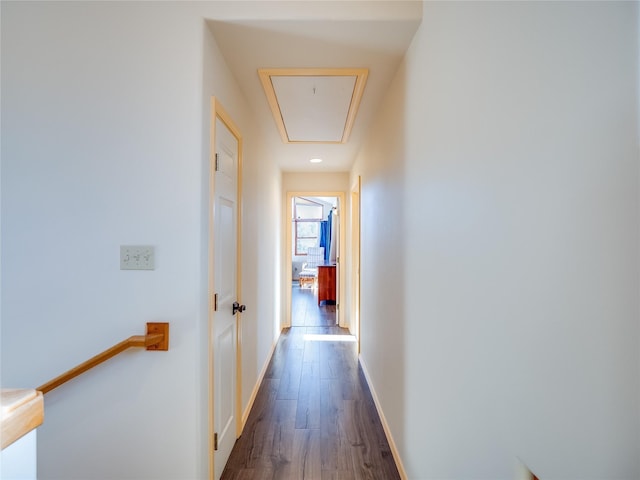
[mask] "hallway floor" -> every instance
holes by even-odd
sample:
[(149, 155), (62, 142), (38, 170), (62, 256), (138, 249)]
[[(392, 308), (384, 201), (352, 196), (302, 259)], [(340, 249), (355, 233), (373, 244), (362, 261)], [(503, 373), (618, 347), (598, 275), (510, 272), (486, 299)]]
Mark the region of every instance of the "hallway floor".
[(317, 303), (317, 289), (309, 288), (300, 288), (296, 281), (292, 287), (292, 327), (301, 326), (336, 326), (336, 309), (335, 304), (327, 304), (323, 301), (320, 307)]
[(313, 290), (299, 290), (293, 290), (292, 328), (284, 330), (279, 340), (250, 414), (242, 436), (237, 440), (221, 479), (328, 480), (370, 479), (391, 480), (400, 478), (362, 370), (359, 365), (355, 340), (347, 331), (335, 325), (335, 306), (317, 306), (317, 301)]

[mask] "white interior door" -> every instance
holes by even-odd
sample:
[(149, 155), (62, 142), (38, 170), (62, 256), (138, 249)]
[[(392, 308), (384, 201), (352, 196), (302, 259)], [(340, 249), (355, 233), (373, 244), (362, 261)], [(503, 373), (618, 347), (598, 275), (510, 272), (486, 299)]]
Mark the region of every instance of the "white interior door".
[(217, 436), (217, 447), (214, 451), (214, 477), (219, 480), (237, 437), (236, 426), (236, 378), (237, 316), (233, 310), (233, 305), (237, 298), (237, 245), (238, 141), (232, 133), (220, 119), (216, 118), (215, 134), (216, 170), (214, 174), (213, 217), (214, 233), (214, 281), (213, 286), (217, 301), (214, 306), (213, 323), (213, 393), (214, 437)]

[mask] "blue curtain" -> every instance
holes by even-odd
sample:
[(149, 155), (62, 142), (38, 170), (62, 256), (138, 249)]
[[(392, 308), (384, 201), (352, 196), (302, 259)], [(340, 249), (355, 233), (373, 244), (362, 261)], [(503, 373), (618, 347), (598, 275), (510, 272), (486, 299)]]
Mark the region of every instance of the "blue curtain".
[(320, 241), (319, 246), (325, 248), (324, 253), (324, 257), (325, 263), (329, 263), (330, 254), (331, 234), (332, 211), (331, 210), (327, 221), (322, 221), (320, 227)]
[(326, 221), (320, 221), (320, 237), (319, 246), (324, 248), (324, 258), (326, 264), (327, 258), (327, 253), (329, 249), (330, 241), (330, 224)]

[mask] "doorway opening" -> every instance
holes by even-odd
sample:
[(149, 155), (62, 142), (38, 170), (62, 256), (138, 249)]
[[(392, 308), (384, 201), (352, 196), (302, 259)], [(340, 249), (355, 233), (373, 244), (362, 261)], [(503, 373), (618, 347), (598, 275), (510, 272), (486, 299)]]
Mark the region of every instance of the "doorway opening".
[(291, 327), (306, 326), (312, 327), (333, 326), (337, 324), (336, 312), (337, 294), (336, 281), (338, 236), (339, 232), (337, 211), (338, 197), (295, 196), (292, 200), (292, 246), (291, 253), (292, 273), (291, 296)]
[(287, 243), (286, 247), (287, 271), (286, 279), (287, 305), (287, 314), (285, 327), (312, 327), (345, 326), (340, 313), (341, 300), (344, 296), (344, 273), (340, 263), (340, 254), (344, 241), (344, 215), (340, 214), (345, 204), (343, 192), (288, 192), (287, 197)]

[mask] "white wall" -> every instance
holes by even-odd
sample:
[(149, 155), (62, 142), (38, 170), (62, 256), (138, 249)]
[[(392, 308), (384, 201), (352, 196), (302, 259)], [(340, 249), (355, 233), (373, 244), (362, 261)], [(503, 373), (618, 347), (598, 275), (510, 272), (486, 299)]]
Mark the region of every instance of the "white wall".
[(630, 479), (639, 478), (639, 291), (638, 20), (636, 3), (426, 2), (423, 21), (352, 173), (362, 175), (362, 353), (410, 479), (508, 479), (513, 477), (517, 456), (542, 479)]
[[(243, 300), (249, 308), (243, 319), (243, 401), (245, 405), (277, 332), (280, 249), (281, 174), (270, 160), (260, 156), (260, 137), (247, 106), (207, 30), (199, 6), (168, 3), (20, 3), (2, 2), (2, 384), (14, 387), (35, 387), (132, 334), (144, 333), (145, 321), (171, 322), (170, 352), (128, 351), (46, 396), (46, 419), (38, 434), (38, 478), (126, 478), (149, 479), (202, 478), (207, 474), (206, 435), (206, 286), (207, 176), (209, 95), (217, 95), (245, 135), (245, 207)], [(120, 244), (150, 244), (156, 247), (156, 271), (119, 271)], [(215, 3), (206, 5), (215, 14)]]
[(337, 191), (346, 192), (349, 188), (349, 172), (336, 172), (326, 173), (316, 172), (312, 173), (302, 172), (284, 172), (282, 178), (282, 188), (286, 199), (286, 192), (306, 191), (311, 192), (323, 192), (328, 191), (333, 192)]
[[(405, 462), (407, 457), (404, 431), (407, 423), (417, 420), (405, 417), (405, 399), (412, 394), (411, 385), (406, 382), (405, 338), (408, 333), (410, 320), (406, 305), (405, 291), (411, 286), (406, 285), (405, 270), (410, 257), (403, 244), (406, 231), (405, 212), (408, 208), (417, 219), (416, 211), (421, 213), (423, 208), (406, 206), (404, 172), (406, 167), (405, 148), (404, 96), (405, 68), (402, 63), (372, 127), (367, 141), (360, 152), (353, 169), (354, 178), (361, 175), (360, 210), (361, 231), (360, 272), (360, 335), (361, 361), (365, 366), (381, 403), (385, 417), (392, 429), (393, 437)], [(412, 253), (415, 261), (422, 261), (421, 254)], [(421, 297), (423, 293), (411, 291)], [(413, 478), (421, 478), (414, 473)]]
[(31, 431), (4, 449), (0, 453), (0, 478), (14, 480), (37, 480), (37, 430), (31, 430)]

